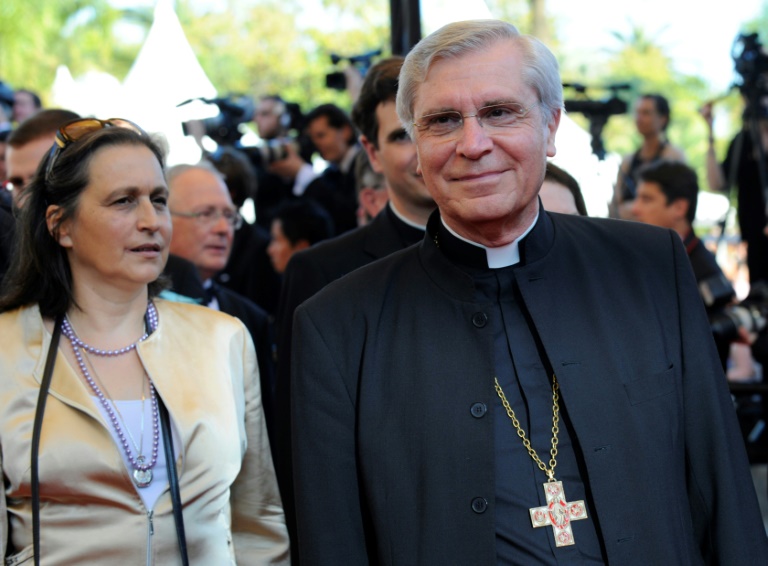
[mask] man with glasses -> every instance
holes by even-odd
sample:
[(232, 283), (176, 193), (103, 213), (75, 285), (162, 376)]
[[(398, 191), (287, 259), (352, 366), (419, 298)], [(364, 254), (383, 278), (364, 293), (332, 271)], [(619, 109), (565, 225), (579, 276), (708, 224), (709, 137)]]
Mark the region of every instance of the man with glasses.
[(547, 213), (538, 200), (548, 157), (555, 156), (555, 138), (564, 103), (556, 58), (542, 43), (502, 21), (484, 20), (451, 23), (419, 42), (407, 56), (399, 76), (397, 114), (416, 145), (420, 172), (437, 205), (421, 243), (360, 269), (330, 284), (296, 310), (293, 330), (292, 387), (293, 455), (298, 543), (302, 562), (315, 565), (356, 564), (622, 564), (743, 564), (765, 561), (768, 545), (733, 407), (682, 241), (674, 232), (640, 224)]
[[(168, 169), (166, 174), (169, 191), (168, 204), (172, 219), (173, 231), (170, 247), (171, 254), (191, 262), (196, 267), (204, 292), (201, 302), (209, 307), (239, 318), (249, 330), (256, 348), (262, 388), (262, 399), (268, 431), (272, 433), (272, 395), (274, 379), (273, 334), (270, 321), (266, 312), (250, 300), (215, 282), (214, 277), (226, 264), (230, 254), (235, 230), (241, 225), (242, 219), (232, 201), (227, 187), (220, 173), (206, 161), (196, 165), (177, 165)], [(170, 275), (174, 278), (173, 270)]]

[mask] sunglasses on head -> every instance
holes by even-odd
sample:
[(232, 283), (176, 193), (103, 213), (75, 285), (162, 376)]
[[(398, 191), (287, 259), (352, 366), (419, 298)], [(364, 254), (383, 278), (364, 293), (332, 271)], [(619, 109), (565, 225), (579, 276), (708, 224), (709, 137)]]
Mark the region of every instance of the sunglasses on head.
[(114, 118), (103, 120), (92, 118), (84, 118), (68, 122), (59, 128), (50, 152), (50, 156), (45, 177), (48, 178), (61, 151), (70, 144), (79, 140), (88, 134), (109, 127), (114, 127), (127, 129), (136, 133), (142, 136), (147, 136), (143, 129), (136, 124), (126, 119)]

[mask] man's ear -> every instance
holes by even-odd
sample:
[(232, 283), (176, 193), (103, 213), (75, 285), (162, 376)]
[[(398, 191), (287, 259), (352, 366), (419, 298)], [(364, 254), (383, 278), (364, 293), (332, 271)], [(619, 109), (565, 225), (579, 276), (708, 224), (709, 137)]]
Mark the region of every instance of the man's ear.
[(377, 173), (384, 173), (380, 163), (378, 159), (378, 150), (370, 140), (364, 135), (360, 135), (359, 140), (366, 152), (372, 169)]
[(52, 237), (63, 247), (68, 248), (72, 248), (72, 242), (70, 234), (70, 221), (61, 222), (63, 211), (59, 205), (49, 205), (46, 211), (46, 222), (47, 228)]
[(678, 217), (683, 218), (687, 216), (690, 204), (689, 200), (682, 198), (677, 198), (669, 205)]

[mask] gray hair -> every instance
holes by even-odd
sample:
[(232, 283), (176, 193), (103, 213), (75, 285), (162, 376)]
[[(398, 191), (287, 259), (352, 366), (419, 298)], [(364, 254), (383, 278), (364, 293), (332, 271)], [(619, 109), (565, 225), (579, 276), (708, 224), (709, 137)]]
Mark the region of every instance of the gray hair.
[(225, 182), (225, 176), (212, 164), (206, 160), (202, 160), (195, 164), (178, 164), (167, 168), (165, 174), (166, 178), (166, 182), (170, 190), (172, 190), (171, 185), (174, 180), (186, 172), (193, 170), (203, 170), (208, 172)]
[(521, 35), (514, 25), (498, 20), (471, 20), (447, 24), (420, 41), (407, 56), (400, 72), (398, 93), (396, 101), (397, 113), (407, 132), (413, 137), (413, 107), (417, 90), (425, 78), (432, 63), (440, 59), (453, 59), (488, 48), (497, 42), (504, 40), (512, 40), (521, 51), (524, 61), (523, 80), (536, 91), (540, 101), (546, 110), (544, 114), (547, 121), (554, 119), (558, 112), (563, 109), (563, 98), (561, 81), (557, 62), (551, 51), (537, 39), (528, 35)]

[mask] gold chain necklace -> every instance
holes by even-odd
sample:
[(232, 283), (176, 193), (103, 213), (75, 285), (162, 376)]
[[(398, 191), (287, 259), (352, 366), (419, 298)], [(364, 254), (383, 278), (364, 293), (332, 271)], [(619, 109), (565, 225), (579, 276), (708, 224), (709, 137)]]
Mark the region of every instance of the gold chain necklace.
[(574, 545), (572, 529), (570, 522), (587, 518), (586, 507), (583, 500), (567, 503), (561, 482), (555, 480), (554, 471), (557, 463), (559, 424), (559, 386), (555, 374), (552, 374), (552, 383), (553, 415), (552, 422), (552, 435), (549, 468), (542, 461), (528, 439), (503, 391), (498, 378), (494, 378), (496, 391), (506, 412), (529, 455), (537, 465), (548, 477), (548, 481), (543, 484), (547, 505), (529, 509), (533, 528), (551, 525), (555, 537), (556, 547)]

